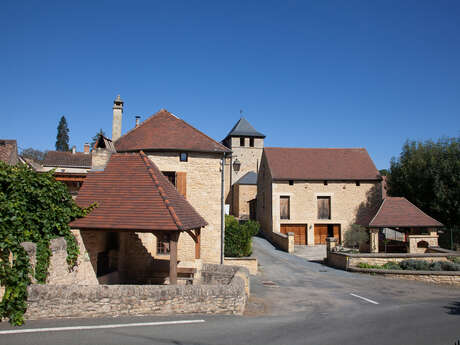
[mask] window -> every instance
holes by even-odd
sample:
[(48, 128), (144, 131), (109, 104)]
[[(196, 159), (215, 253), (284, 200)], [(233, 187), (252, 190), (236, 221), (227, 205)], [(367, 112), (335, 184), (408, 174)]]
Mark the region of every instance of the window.
[(188, 153), (186, 153), (182, 152), (181, 154), (180, 152), (180, 161), (183, 162), (187, 162), (188, 160)]
[(356, 181), (356, 186), (360, 186), (360, 181)]
[(250, 138), (250, 147), (254, 147), (254, 138)]
[(176, 186), (176, 172), (172, 171), (162, 171), (163, 175), (166, 176), (171, 183), (172, 185)]
[(324, 181), (324, 185), (328, 185), (328, 181)]
[(170, 238), (169, 234), (159, 234), (161, 235), (157, 235), (157, 254), (160, 255), (168, 255), (170, 252)]
[(292, 185), (290, 186), (294, 185), (294, 180), (289, 180), (289, 185)]
[(241, 137), (243, 138), (240, 138), (240, 146), (243, 147), (245, 146), (245, 138)]
[(330, 210), (331, 202), (331, 198), (328, 196), (320, 196), (322, 197), (317, 197), (318, 213), (318, 219), (331, 219), (331, 214)]
[(280, 218), (283, 219), (290, 219), (290, 197), (288, 196), (281, 196), (280, 199)]

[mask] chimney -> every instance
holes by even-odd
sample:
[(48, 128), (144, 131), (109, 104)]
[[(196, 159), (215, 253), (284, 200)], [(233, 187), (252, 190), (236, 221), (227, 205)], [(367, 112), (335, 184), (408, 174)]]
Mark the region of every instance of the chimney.
[(138, 127), (139, 125), (140, 120), (140, 116), (138, 115), (136, 116), (135, 117), (135, 127)]
[(121, 136), (122, 120), (123, 106), (124, 102), (123, 101), (120, 97), (120, 95), (117, 95), (116, 99), (114, 101), (113, 112), (113, 116), (112, 137), (112, 141), (114, 142)]
[(74, 146), (76, 145), (72, 146), (72, 154), (75, 154), (76, 152), (76, 146)]
[(90, 145), (89, 143), (85, 143), (84, 146), (84, 152), (85, 154), (89, 154), (90, 152)]

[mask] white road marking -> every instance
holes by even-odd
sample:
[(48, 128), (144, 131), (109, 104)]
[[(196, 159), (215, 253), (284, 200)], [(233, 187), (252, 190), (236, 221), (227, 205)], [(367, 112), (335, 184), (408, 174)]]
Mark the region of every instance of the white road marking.
[(85, 326), (57, 327), (51, 328), (22, 329), (12, 330), (0, 331), (0, 335), (5, 334), (20, 334), (25, 333), (48, 332), (64, 331), (81, 330), (104, 329), (130, 327), (153, 326), (168, 325), (185, 324), (202, 323), (206, 320), (179, 320), (177, 321), (152, 322), (138, 323), (116, 324)]
[(370, 303), (378, 305), (379, 303), (370, 299), (364, 297), (351, 293), (349, 294), (355, 297), (359, 298)]

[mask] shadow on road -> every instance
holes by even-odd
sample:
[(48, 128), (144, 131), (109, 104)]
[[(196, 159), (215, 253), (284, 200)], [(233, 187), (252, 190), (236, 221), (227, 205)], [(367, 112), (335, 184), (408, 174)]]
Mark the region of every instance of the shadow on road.
[(446, 310), (447, 308), (447, 313), (453, 315), (460, 315), (460, 302), (458, 301), (454, 302), (453, 302), (449, 305), (444, 307)]

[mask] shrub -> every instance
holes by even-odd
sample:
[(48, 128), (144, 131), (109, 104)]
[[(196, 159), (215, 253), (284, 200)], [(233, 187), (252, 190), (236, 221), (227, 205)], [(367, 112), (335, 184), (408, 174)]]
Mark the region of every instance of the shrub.
[(347, 247), (358, 248), (360, 244), (365, 243), (369, 240), (369, 235), (365, 228), (357, 224), (352, 224), (349, 229), (345, 232), (344, 239), (345, 244)]
[(440, 262), (441, 270), (446, 271), (460, 271), (460, 264), (452, 263), (454, 262), (450, 262), (446, 261), (448, 262)]
[(232, 216), (226, 216), (225, 221), (225, 256), (232, 257), (244, 257), (252, 255), (252, 237), (258, 233), (260, 226), (257, 222), (250, 220), (240, 225), (236, 218)]
[(430, 265), (431, 264), (426, 261), (422, 260), (416, 260), (410, 259), (408, 260), (404, 260), (399, 263), (400, 267), (404, 270), (426, 270), (426, 271), (430, 270)]
[(399, 264), (400, 263), (394, 262), (390, 262), (392, 261), (385, 263), (382, 267), (382, 268), (392, 270), (400, 270), (401, 268)]
[(460, 264), (460, 257), (450, 256), (448, 256), (447, 259), (454, 263), (459, 264)]

